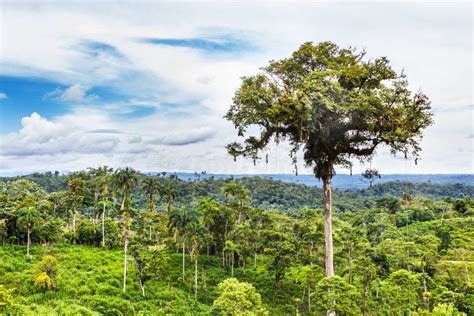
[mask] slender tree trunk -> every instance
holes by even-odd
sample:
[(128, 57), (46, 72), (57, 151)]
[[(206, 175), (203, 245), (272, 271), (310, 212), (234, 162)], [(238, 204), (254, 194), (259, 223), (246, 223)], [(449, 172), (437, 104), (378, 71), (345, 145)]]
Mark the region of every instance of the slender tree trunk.
[(349, 247), (348, 254), (348, 265), (349, 269), (348, 274), (348, 283), (352, 285), (352, 260), (353, 262), (352, 255), (352, 243)]
[(185, 242), (183, 239), (182, 246), (182, 279), (184, 283), (185, 280)]
[(120, 210), (123, 211), (125, 207), (126, 195), (125, 193), (122, 199), (121, 206)]
[(140, 281), (140, 287), (142, 291), (142, 296), (145, 297), (145, 285), (142, 281), (141, 279)]
[(308, 285), (308, 310), (310, 314), (311, 312), (311, 287), (312, 286)]
[(195, 267), (194, 284), (194, 297), (196, 301), (197, 299), (198, 282), (198, 260), (196, 257), (195, 262)]
[(73, 232), (73, 243), (76, 244), (76, 212), (74, 209), (73, 214), (72, 224)]
[(253, 265), (254, 269), (255, 271), (257, 267), (257, 253), (258, 252), (254, 251), (254, 267)]
[(102, 247), (105, 247), (105, 217), (106, 207), (104, 202), (103, 209), (101, 218), (101, 222), (102, 238)]
[[(128, 236), (126, 235), (124, 241), (124, 261), (123, 278), (123, 293), (126, 293), (126, 286), (127, 268), (127, 260), (128, 242)], [(127, 234), (129, 233), (125, 233)]]
[[(326, 277), (334, 277), (333, 254), (332, 217), (332, 203), (331, 180), (331, 176), (327, 176), (323, 178), (324, 188), (324, 222), (325, 244), (325, 263)], [(334, 316), (336, 315), (335, 311), (328, 310), (326, 314), (328, 316)]]
[(232, 252), (232, 258), (231, 271), (231, 275), (233, 278), (234, 274), (234, 261), (235, 259), (234, 252)]
[(31, 230), (29, 225), (28, 224), (27, 233), (27, 254), (28, 258), (30, 254), (29, 252), (30, 246), (30, 234)]
[(364, 286), (363, 303), (363, 314), (364, 316), (367, 312), (367, 303), (368, 289), (369, 283), (367, 282), (365, 282)]

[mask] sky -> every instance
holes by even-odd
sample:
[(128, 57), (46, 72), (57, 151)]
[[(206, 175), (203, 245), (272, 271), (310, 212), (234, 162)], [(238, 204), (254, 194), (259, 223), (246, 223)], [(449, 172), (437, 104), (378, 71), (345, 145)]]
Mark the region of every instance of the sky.
[[(317, 2), (225, 1), (217, 2), (185, 1), (166, 2), (136, 1), (0, 1), (0, 174), (5, 175), (57, 170), (63, 172), (105, 165), (116, 167), (130, 166), (143, 171), (172, 171), (220, 173), (292, 173), (294, 169), (290, 162), (287, 145), (272, 146), (269, 150), (269, 162), (254, 163), (245, 159), (232, 160), (224, 146), (238, 137), (231, 123), (223, 119), (243, 76), (255, 74), (270, 61), (287, 57), (304, 42), (332, 41), (342, 47), (355, 47), (367, 50), (367, 59), (386, 55), (396, 70), (406, 72), (412, 90), (422, 90), (431, 100), (435, 124), (425, 131), (419, 163), (390, 155), (387, 149), (381, 147), (370, 165), (354, 162), (353, 172), (358, 173), (371, 166), (383, 173), (474, 173), (473, 158), (473, 8), (471, 2), (355, 2)], [(312, 173), (300, 161), (299, 173)], [(344, 169), (337, 169), (337, 173), (349, 173)]]

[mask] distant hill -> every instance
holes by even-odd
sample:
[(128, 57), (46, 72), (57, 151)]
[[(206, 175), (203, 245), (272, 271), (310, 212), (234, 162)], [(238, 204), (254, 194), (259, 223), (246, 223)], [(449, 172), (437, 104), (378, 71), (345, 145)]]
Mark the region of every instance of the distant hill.
[[(406, 175), (398, 174), (387, 174), (373, 182), (376, 184), (398, 181), (402, 182), (419, 183), (446, 184), (453, 184), (474, 185), (474, 174), (410, 174)], [(318, 180), (312, 175), (305, 174), (296, 176), (291, 174), (258, 174), (254, 175), (240, 174), (236, 175), (222, 174), (209, 174), (181, 173), (167, 173), (176, 175), (182, 180), (192, 180), (213, 178), (218, 179), (239, 178), (255, 176), (276, 180), (288, 183), (304, 184), (310, 186), (322, 187), (322, 182)], [(333, 187), (344, 190), (363, 189), (368, 187), (368, 182), (363, 180), (360, 174), (351, 175), (343, 174), (337, 174), (333, 180)]]
[[(252, 206), (261, 208), (287, 210), (294, 208), (305, 208), (322, 207), (322, 194), (321, 183), (309, 175), (302, 175), (297, 177), (292, 175), (223, 175), (184, 173), (159, 173), (159, 182), (166, 186), (171, 184), (176, 193), (176, 202), (182, 204), (191, 204), (200, 196), (210, 195), (222, 200), (221, 190), (223, 186), (233, 178), (245, 185), (250, 191), (252, 195)], [(421, 195), (436, 200), (441, 200), (448, 197), (461, 198), (466, 196), (474, 197), (474, 175), (385, 175), (369, 189), (368, 184), (362, 180), (360, 175), (337, 175), (334, 179), (335, 188), (334, 193), (334, 206), (339, 209), (350, 210), (369, 208), (374, 206), (375, 201), (385, 196), (390, 196), (400, 198), (406, 192), (412, 196)], [(66, 189), (66, 175), (48, 172), (14, 177), (0, 177), (0, 181), (11, 181), (17, 179), (27, 179), (37, 183), (49, 192), (61, 191)], [(146, 203), (146, 194), (136, 188), (135, 202), (138, 207), (144, 207)], [(148, 174), (146, 175), (156, 175), (157, 173)]]

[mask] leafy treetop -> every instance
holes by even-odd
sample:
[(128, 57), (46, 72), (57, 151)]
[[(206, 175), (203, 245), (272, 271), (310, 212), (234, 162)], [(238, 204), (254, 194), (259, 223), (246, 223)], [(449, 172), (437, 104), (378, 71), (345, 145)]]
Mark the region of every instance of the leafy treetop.
[[(433, 123), (428, 98), (421, 92), (413, 93), (408, 87), (408, 83), (404, 74), (399, 74), (391, 67), (387, 58), (383, 57), (365, 61), (365, 51), (358, 51), (352, 48), (339, 48), (335, 43), (323, 42), (316, 45), (310, 42), (304, 44), (288, 58), (277, 61), (272, 61), (257, 75), (244, 77), (240, 88), (236, 91), (232, 105), (224, 118), (233, 122), (238, 131), (239, 136), (245, 137), (243, 143), (234, 142), (227, 146), (229, 153), (235, 157), (241, 155), (254, 159), (259, 159), (259, 152), (272, 142), (287, 141), (292, 147), (291, 153), (295, 154), (298, 150), (303, 149), (305, 164), (313, 167), (315, 176), (319, 178), (333, 177), (335, 165), (349, 167), (353, 157), (363, 160), (371, 159), (378, 144), (387, 144), (393, 153), (401, 152), (405, 154), (411, 153), (416, 156), (420, 149), (419, 143), (422, 136), (422, 130)], [(260, 127), (260, 133), (256, 136), (251, 133), (254, 126)], [(294, 164), (297, 159), (292, 155)]]

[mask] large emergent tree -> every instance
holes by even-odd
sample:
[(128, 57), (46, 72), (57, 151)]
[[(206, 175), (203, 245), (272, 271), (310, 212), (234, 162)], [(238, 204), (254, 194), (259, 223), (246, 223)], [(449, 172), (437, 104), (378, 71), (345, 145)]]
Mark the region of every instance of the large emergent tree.
[[(326, 277), (334, 276), (333, 258), (331, 182), (336, 166), (350, 167), (352, 158), (364, 161), (371, 159), (379, 145), (384, 144), (389, 146), (393, 154), (400, 153), (418, 156), (423, 130), (433, 123), (428, 98), (420, 91), (413, 93), (409, 88), (405, 75), (392, 69), (387, 58), (383, 57), (368, 60), (365, 56), (365, 52), (350, 48), (340, 48), (330, 41), (317, 44), (305, 43), (287, 59), (272, 61), (257, 74), (243, 78), (240, 88), (236, 91), (232, 105), (225, 117), (234, 124), (239, 136), (244, 137), (243, 143), (236, 142), (228, 145), (228, 152), (235, 157), (241, 155), (255, 160), (259, 159), (261, 151), (274, 142), (287, 141), (292, 147), (290, 154), (295, 165), (297, 153), (302, 150), (306, 165), (313, 168), (314, 175), (324, 182), (324, 216)], [(253, 133), (256, 127), (260, 128), (259, 132)]]

